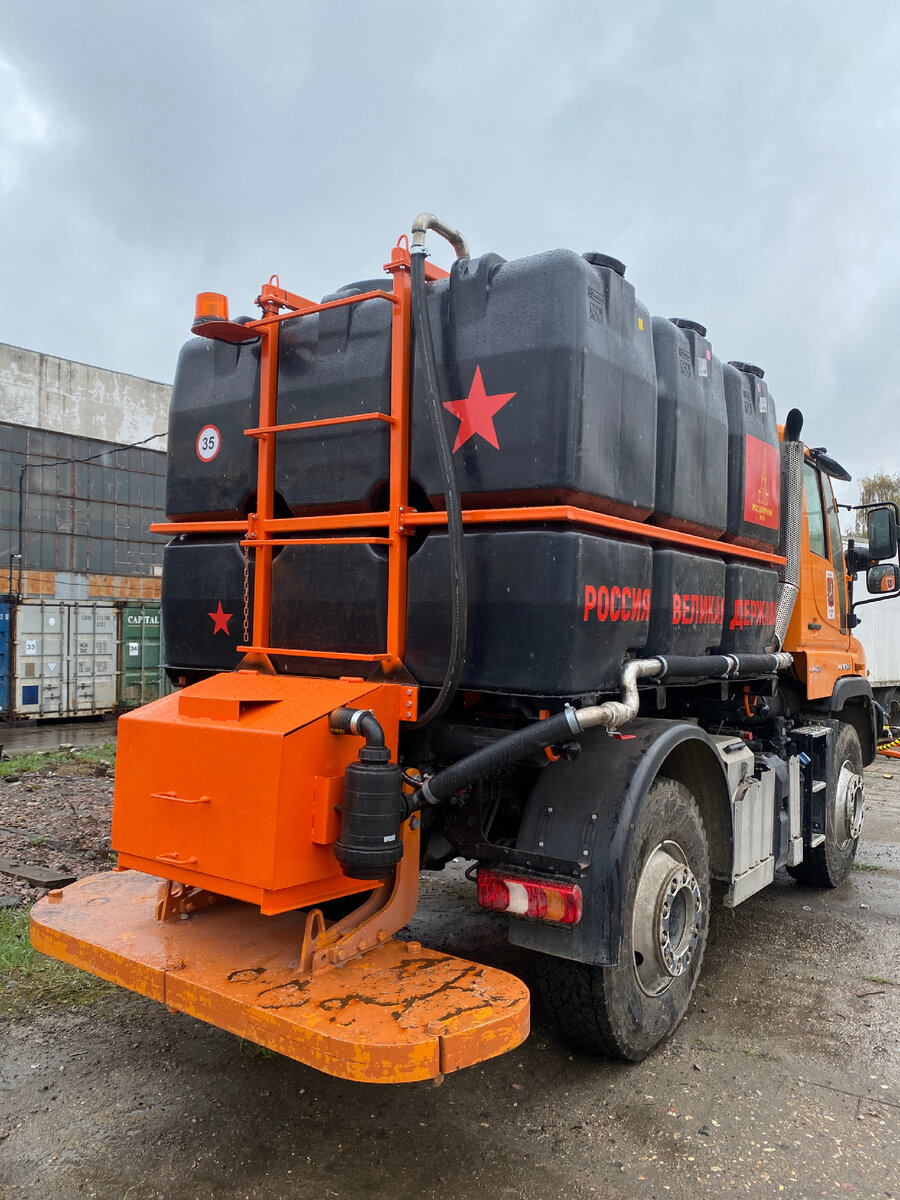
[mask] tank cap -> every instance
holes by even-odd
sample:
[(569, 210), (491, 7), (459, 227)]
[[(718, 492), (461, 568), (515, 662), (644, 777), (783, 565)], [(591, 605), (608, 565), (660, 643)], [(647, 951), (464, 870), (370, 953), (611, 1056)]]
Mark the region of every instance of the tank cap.
[(728, 364), (743, 372), (753, 375), (761, 379), (764, 378), (764, 370), (756, 365), (740, 361), (730, 360)]
[(670, 319), (673, 324), (679, 328), (694, 331), (704, 338), (707, 336), (707, 328), (703, 325), (697, 322), (687, 319), (674, 317)]
[(613, 256), (597, 252), (585, 252), (582, 256), (585, 261), (597, 267), (604, 267), (612, 270), (621, 277), (624, 277), (626, 270), (626, 265)]

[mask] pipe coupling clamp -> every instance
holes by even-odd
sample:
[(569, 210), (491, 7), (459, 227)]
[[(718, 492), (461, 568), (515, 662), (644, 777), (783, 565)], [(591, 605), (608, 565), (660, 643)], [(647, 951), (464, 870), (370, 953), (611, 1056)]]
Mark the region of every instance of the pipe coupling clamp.
[(565, 704), (564, 711), (570, 730), (576, 736), (584, 731), (578, 719), (577, 712), (571, 704)]

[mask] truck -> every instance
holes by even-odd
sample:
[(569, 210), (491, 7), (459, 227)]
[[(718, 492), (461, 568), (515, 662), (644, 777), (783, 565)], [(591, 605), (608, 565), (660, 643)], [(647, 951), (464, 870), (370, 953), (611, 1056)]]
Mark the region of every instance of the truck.
[[(573, 1045), (626, 1061), (639, 1061), (679, 1026), (699, 980), (716, 880), (729, 907), (770, 885), (782, 866), (802, 885), (835, 889), (848, 879), (864, 817), (864, 767), (874, 760), (880, 723), (855, 626), (854, 584), (882, 597), (898, 587), (896, 508), (870, 505), (867, 548), (843, 549), (831, 479), (849, 476), (824, 449), (805, 446), (798, 408), (779, 423), (762, 369), (744, 361), (720, 362), (701, 323), (650, 316), (615, 257), (559, 249), (508, 262), (495, 253), (473, 257), (462, 234), (426, 212), (392, 248), (381, 279), (356, 281), (315, 302), (268, 279), (256, 301), (262, 316), (231, 318), (225, 296), (203, 292), (175, 376), (169, 430), (162, 607), (167, 670), (177, 690), (120, 719), (112, 828), (118, 867), (50, 893), (32, 908), (31, 941), (40, 950), (337, 1077), (372, 1083), (432, 1080), (515, 1048), (529, 1034), (530, 991), (514, 974), (422, 946), (403, 931), (417, 909), (420, 875), (464, 858), (480, 906), (505, 921), (510, 943), (537, 953), (537, 990), (558, 1032)], [(428, 261), (427, 237), (442, 236), (456, 253), (449, 273)]]

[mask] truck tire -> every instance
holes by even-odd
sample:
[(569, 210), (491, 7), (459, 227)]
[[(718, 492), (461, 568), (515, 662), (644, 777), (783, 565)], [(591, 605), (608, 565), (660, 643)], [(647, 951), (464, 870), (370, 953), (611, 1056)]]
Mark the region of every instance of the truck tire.
[(538, 965), (538, 990), (557, 1031), (570, 1044), (625, 1061), (640, 1061), (675, 1030), (686, 1012), (700, 972), (708, 931), (710, 887), (707, 843), (702, 818), (691, 793), (682, 783), (658, 776), (649, 790), (638, 815), (628, 861), (623, 867), (623, 912), (621, 949), (617, 966), (598, 966), (542, 955)]
[(853, 726), (842, 722), (837, 728), (831, 749), (833, 774), (836, 784), (834, 793), (829, 799), (826, 815), (826, 833), (824, 842), (812, 849), (806, 848), (801, 863), (787, 868), (790, 875), (803, 885), (822, 888), (836, 888), (849, 877), (856, 852), (864, 805), (864, 788), (862, 754), (859, 738)]

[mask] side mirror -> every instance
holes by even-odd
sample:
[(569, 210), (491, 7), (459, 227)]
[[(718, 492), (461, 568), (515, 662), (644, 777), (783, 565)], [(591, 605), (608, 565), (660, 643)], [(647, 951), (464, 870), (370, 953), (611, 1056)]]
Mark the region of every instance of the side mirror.
[(866, 585), (868, 593), (880, 595), (892, 593), (900, 590), (900, 568), (894, 563), (874, 566), (870, 567), (866, 575)]
[(891, 559), (897, 555), (898, 545), (897, 527), (894, 513), (891, 508), (884, 507), (870, 510), (867, 516), (869, 553), (871, 560), (875, 561)]

